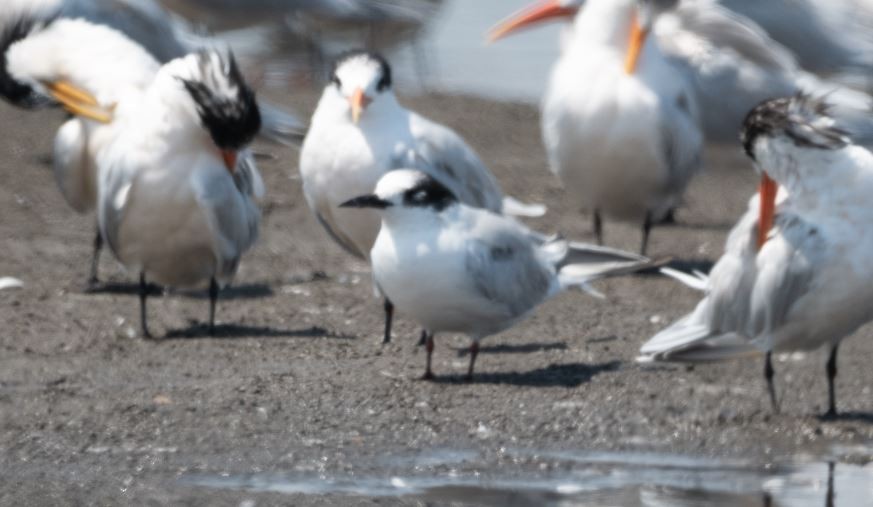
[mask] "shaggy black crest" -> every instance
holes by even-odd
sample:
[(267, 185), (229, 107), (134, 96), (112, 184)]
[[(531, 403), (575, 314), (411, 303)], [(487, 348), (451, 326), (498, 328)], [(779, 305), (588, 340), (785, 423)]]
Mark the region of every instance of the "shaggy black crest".
[(794, 96), (765, 101), (751, 110), (744, 121), (740, 139), (747, 155), (754, 160), (753, 146), (758, 136), (783, 134), (790, 138), (796, 146), (811, 148), (832, 150), (841, 148), (847, 145), (847, 132), (827, 121), (830, 117), (830, 107), (824, 100), (800, 93)]
[[(245, 82), (232, 53), (228, 54), (226, 58), (219, 58), (220, 69), (215, 69), (215, 62), (208, 51), (203, 51), (198, 54), (203, 81), (181, 79), (184, 85), (196, 104), (203, 126), (208, 129), (213, 140), (219, 148), (238, 150), (249, 144), (261, 129), (261, 118), (254, 91)], [(236, 96), (222, 95), (221, 90), (228, 87), (236, 88)], [(219, 79), (225, 80), (225, 83), (218, 83)]]
[(441, 211), (454, 203), (458, 202), (458, 198), (446, 187), (431, 177), (427, 177), (422, 179), (418, 184), (404, 192), (403, 199), (404, 205), (412, 207), (432, 207), (437, 211)]
[(392, 70), (390, 65), (382, 55), (365, 50), (350, 50), (339, 55), (335, 61), (331, 71), (330, 81), (338, 87), (343, 86), (337, 75), (337, 69), (344, 63), (350, 60), (362, 57), (377, 62), (380, 68), (381, 77), (377, 85), (377, 89), (380, 93), (392, 87)]
[(54, 103), (49, 98), (36, 92), (32, 87), (27, 84), (16, 81), (8, 72), (7, 52), (11, 46), (35, 32), (43, 29), (57, 19), (57, 14), (49, 15), (22, 17), (8, 24), (0, 35), (0, 95), (12, 104), (24, 108), (30, 109), (52, 105)]

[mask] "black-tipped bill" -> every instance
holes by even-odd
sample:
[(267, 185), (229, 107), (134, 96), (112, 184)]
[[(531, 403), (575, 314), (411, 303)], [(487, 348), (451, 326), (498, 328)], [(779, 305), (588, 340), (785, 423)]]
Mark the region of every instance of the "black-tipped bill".
[(373, 194), (356, 197), (341, 204), (340, 207), (363, 208), (367, 208), (384, 209), (393, 205), (392, 203), (384, 200)]

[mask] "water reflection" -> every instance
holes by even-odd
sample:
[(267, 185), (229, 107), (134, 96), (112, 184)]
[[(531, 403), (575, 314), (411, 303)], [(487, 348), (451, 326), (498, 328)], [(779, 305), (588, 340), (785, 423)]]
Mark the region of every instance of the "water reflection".
[[(319, 496), (332, 495), (373, 498), (388, 497), (417, 501), (501, 506), (508, 505), (599, 506), (606, 504), (634, 507), (677, 507), (706, 505), (716, 507), (869, 507), (873, 498), (873, 468), (831, 461), (768, 467), (739, 462), (723, 462), (685, 457), (647, 454), (535, 453), (526, 451), (508, 452), (502, 456), (500, 467), (472, 451), (435, 450), (417, 455), (395, 457), (380, 463), (362, 466), (370, 475), (339, 476), (302, 474), (264, 474), (228, 476), (190, 476), (183, 479), (186, 484), (216, 488)], [(501, 470), (497, 474), (483, 470)], [(541, 470), (562, 470), (545, 473)]]

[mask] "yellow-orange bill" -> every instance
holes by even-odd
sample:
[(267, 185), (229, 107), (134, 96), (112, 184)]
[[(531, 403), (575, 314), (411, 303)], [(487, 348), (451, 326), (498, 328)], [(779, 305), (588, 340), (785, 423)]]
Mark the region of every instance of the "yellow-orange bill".
[(778, 187), (777, 183), (764, 173), (759, 188), (759, 198), (760, 204), (758, 230), (757, 247), (759, 249), (763, 246), (773, 225), (775, 213), (775, 204)]
[(575, 15), (578, 10), (574, 8), (562, 7), (557, 0), (544, 0), (512, 15), (500, 23), (489, 31), (488, 38), (488, 42), (494, 42), (526, 26), (545, 21), (550, 19), (571, 17)]
[(47, 89), (54, 99), (63, 105), (66, 110), (75, 115), (87, 118), (102, 123), (110, 123), (113, 117), (111, 108), (107, 108), (101, 107), (95, 98), (89, 93), (64, 80), (60, 80), (55, 82), (45, 83)]
[(642, 27), (639, 23), (636, 14), (633, 19), (627, 54), (626, 53), (625, 70), (627, 74), (633, 74), (637, 67), (639, 58), (643, 49), (648, 32), (648, 29)]
[(350, 98), (350, 103), (353, 122), (357, 124), (364, 109), (368, 104), (370, 100), (365, 94), (363, 90), (357, 87)]
[(222, 157), (226, 167), (228, 171), (232, 174), (235, 172), (237, 164), (238, 153), (234, 150), (221, 150)]

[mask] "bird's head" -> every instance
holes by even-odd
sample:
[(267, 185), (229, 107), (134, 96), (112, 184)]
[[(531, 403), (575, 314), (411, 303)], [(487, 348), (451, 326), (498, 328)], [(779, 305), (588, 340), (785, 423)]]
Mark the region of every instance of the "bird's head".
[(374, 193), (357, 197), (343, 203), (340, 207), (351, 208), (370, 208), (380, 210), (387, 210), (391, 213), (414, 210), (438, 213), (458, 202), (457, 197), (445, 186), (424, 172), (411, 169), (398, 169), (386, 173), (378, 182)]
[(169, 63), (171, 74), (182, 86), (193, 104), (199, 119), (200, 125), (221, 155), (229, 171), (234, 172), (238, 152), (247, 146), (259, 132), (261, 127), (261, 118), (254, 91), (249, 87), (240, 71), (233, 54), (229, 52), (225, 54), (216, 50), (203, 50)]
[(804, 164), (798, 160), (805, 150), (813, 157), (844, 148), (851, 143), (847, 132), (838, 127), (836, 122), (829, 112), (829, 107), (824, 100), (804, 94), (799, 94), (792, 97), (769, 100), (762, 103), (749, 112), (743, 124), (740, 139), (746, 153), (754, 162), (761, 173), (759, 227), (758, 246), (762, 246), (772, 225), (775, 212), (775, 201), (779, 183), (788, 184), (797, 179), (799, 171), (814, 170), (829, 164)]
[(7, 19), (0, 35), (0, 96), (11, 104), (21, 108), (32, 109), (49, 106), (54, 103), (49, 97), (39, 91), (33, 82), (23, 78), (14, 71), (14, 58), (10, 58), (10, 53), (17, 45), (30, 36), (43, 30), (54, 21), (53, 17), (33, 12), (28, 12), (18, 17)]
[(392, 69), (388, 62), (380, 55), (365, 51), (356, 50), (341, 55), (335, 62), (325, 94), (341, 108), (345, 116), (357, 124), (366, 113), (369, 108), (376, 106), (388, 97), (393, 98), (392, 81)]
[(679, 0), (542, 0), (510, 16), (496, 25), (489, 33), (488, 38), (492, 43), (524, 28), (533, 26), (551, 20), (566, 20), (574, 18), (582, 9), (607, 9), (623, 18), (615, 20), (619, 24), (629, 23), (630, 29), (627, 42), (624, 65), (627, 74), (633, 74), (636, 70), (639, 58), (658, 15), (675, 7)]

